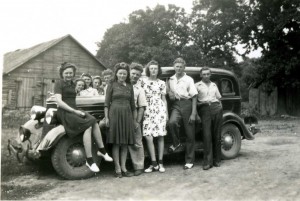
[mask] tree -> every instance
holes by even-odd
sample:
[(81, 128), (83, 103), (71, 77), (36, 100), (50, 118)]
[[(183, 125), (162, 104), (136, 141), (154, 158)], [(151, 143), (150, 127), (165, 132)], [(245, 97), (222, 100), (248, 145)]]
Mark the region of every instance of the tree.
[(207, 65), (215, 67), (231, 69), (231, 70), (236, 69), (237, 62), (234, 56), (237, 52), (235, 48), (239, 41), (238, 34), (245, 20), (245, 15), (242, 11), (240, 1), (236, 0), (195, 0), (191, 17), (192, 30), (191, 35), (195, 49), (197, 49), (197, 55), (200, 65)]
[(247, 9), (247, 19), (243, 29), (241, 30), (240, 35), (242, 42), (246, 44), (245, 48), (246, 48), (248, 52), (259, 47), (262, 48), (262, 52), (263, 56), (261, 60), (261, 68), (257, 69), (259, 74), (263, 77), (259, 78), (275, 86), (284, 87), (300, 87), (300, 56), (300, 1), (296, 0), (250, 0)]
[(102, 41), (98, 44), (99, 48), (96, 55), (106, 66), (111, 67), (121, 61), (129, 62), (133, 61), (145, 64), (152, 59), (157, 60), (160, 64), (169, 66), (176, 57), (181, 55), (181, 53), (185, 46), (189, 41), (189, 34), (188, 19), (184, 10), (174, 5), (169, 5), (167, 9), (161, 5), (157, 5), (153, 10), (149, 8), (145, 10), (139, 10), (135, 11), (129, 15), (129, 22), (115, 25), (106, 32)]

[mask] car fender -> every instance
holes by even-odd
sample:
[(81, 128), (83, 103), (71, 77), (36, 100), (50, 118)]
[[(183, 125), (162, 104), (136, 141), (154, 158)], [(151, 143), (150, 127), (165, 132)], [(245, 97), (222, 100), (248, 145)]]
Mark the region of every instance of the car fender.
[(254, 135), (249, 131), (244, 123), (243, 119), (236, 114), (232, 112), (228, 111), (227, 111), (223, 113), (223, 125), (227, 123), (232, 123), (236, 125), (239, 129), (242, 135), (242, 137), (248, 140), (254, 140)]
[(59, 125), (55, 127), (48, 132), (43, 139), (37, 149), (37, 151), (46, 151), (53, 147), (59, 140), (60, 139), (65, 135), (66, 135), (65, 129), (63, 125)]

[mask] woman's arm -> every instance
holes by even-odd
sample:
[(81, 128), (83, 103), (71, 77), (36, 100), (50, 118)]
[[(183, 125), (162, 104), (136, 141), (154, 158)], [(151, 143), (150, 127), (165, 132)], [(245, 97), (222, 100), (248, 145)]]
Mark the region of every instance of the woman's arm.
[(168, 109), (166, 98), (166, 96), (162, 94), (161, 96), (162, 100), (164, 103), (166, 110), (167, 122), (169, 120)]
[(109, 111), (112, 97), (113, 87), (113, 83), (109, 83), (107, 87), (105, 98), (105, 102), (104, 106), (105, 106), (104, 110), (106, 123), (106, 126), (109, 127)]
[(56, 102), (59, 108), (61, 108), (69, 112), (77, 114), (79, 116), (84, 117), (85, 115), (85, 113), (79, 110), (74, 109), (67, 104), (62, 100), (62, 95), (60, 94), (55, 94)]
[(133, 119), (135, 123), (137, 119), (137, 112), (134, 98), (134, 94), (133, 85), (130, 85), (131, 96), (130, 101), (131, 108), (133, 115)]

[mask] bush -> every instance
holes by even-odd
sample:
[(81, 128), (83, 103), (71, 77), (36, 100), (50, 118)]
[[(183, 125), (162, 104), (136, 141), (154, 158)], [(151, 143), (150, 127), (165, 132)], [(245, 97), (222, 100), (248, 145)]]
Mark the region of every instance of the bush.
[(18, 128), (30, 119), (29, 111), (31, 110), (27, 109), (29, 110), (9, 110), (7, 109), (2, 111), (2, 129), (5, 128)]

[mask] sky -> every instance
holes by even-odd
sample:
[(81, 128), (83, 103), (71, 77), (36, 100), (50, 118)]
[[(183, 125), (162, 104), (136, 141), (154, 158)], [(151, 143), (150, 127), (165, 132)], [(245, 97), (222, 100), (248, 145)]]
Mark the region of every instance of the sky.
[(0, 62), (3, 63), (3, 55), (8, 52), (31, 47), (31, 46), (70, 34), (93, 54), (96, 54), (97, 47), (96, 42), (100, 42), (106, 31), (115, 24), (122, 22), (126, 22), (130, 13), (136, 10), (148, 7), (152, 8), (159, 4), (163, 5), (174, 4), (185, 9), (187, 13), (191, 13), (192, 4), (193, 0), (105, 0), (0, 0), (0, 25), (1, 29), (0, 36)]

